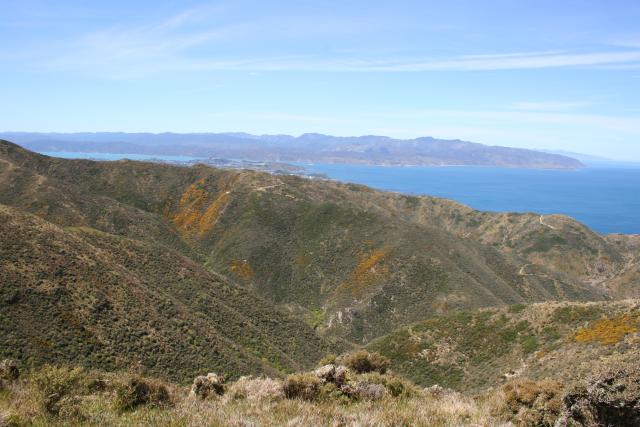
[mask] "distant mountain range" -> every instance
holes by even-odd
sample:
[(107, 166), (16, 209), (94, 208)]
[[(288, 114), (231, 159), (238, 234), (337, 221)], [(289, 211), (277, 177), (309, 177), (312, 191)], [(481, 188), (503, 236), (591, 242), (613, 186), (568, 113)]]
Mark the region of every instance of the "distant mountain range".
[(0, 133), (0, 137), (14, 141), (31, 150), (43, 152), (70, 151), (96, 153), (118, 153), (160, 155), (176, 155), (208, 158), (212, 157), (276, 162), (329, 163), (350, 163), (359, 164), (444, 166), (459, 165), (529, 168), (572, 169), (585, 167), (582, 162), (572, 157), (560, 154), (498, 146), (491, 146), (459, 140), (447, 140), (425, 137), (404, 140), (381, 136), (339, 137), (313, 133), (304, 134), (298, 137), (287, 135), (253, 135), (245, 133), (197, 133), (183, 134), (165, 133), (159, 134), (143, 133), (31, 133)]

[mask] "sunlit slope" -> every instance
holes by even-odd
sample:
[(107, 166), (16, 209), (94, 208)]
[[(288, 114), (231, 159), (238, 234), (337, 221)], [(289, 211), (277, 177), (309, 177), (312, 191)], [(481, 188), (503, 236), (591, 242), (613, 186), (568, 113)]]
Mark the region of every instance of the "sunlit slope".
[[(625, 293), (611, 290), (610, 279), (627, 264), (635, 265), (629, 245), (598, 235), (570, 218), (529, 214), (496, 214), (479, 212), (449, 200), (427, 197), (413, 197), (377, 191), (362, 186), (245, 171), (219, 170), (203, 166), (189, 168), (129, 161), (105, 162), (54, 159), (35, 154), (5, 142), (0, 147), (0, 202), (24, 209), (57, 224), (67, 226), (88, 226), (102, 231), (167, 246), (302, 317), (325, 335), (362, 343), (407, 324), (457, 308), (470, 308), (549, 300), (598, 300)], [(637, 285), (633, 268), (628, 268), (623, 287), (635, 289)]]
[(575, 380), (587, 377), (601, 366), (615, 366), (623, 362), (635, 362), (640, 355), (640, 306), (636, 300), (614, 302), (572, 303), (542, 303), (472, 311), (462, 311), (428, 319), (398, 330), (369, 344), (367, 348), (380, 352), (392, 360), (392, 368), (416, 382), (426, 386), (436, 384), (466, 391), (478, 391), (504, 382), (514, 377), (544, 378), (550, 377), (568, 384)]
[(164, 246), (105, 233), (88, 227), (60, 227), (31, 214), (0, 204), (0, 307), (0, 356), (18, 359), (25, 365), (40, 365), (46, 362), (80, 364), (88, 367), (117, 370), (128, 369), (141, 370), (178, 381), (188, 381), (196, 374), (212, 370), (235, 376), (244, 373), (276, 373), (311, 365), (330, 348), (310, 328), (245, 290), (230, 284), (193, 261)]

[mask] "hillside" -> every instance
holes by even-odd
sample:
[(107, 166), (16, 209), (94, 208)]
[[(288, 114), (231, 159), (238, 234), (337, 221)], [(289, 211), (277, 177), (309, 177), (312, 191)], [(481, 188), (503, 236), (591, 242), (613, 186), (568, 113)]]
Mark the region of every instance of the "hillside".
[(155, 134), (101, 133), (54, 134), (40, 133), (16, 133), (0, 134), (0, 138), (7, 138), (35, 151), (62, 151), (192, 156), (269, 161), (331, 163), (354, 163), (384, 165), (469, 165), (531, 168), (572, 169), (585, 167), (580, 161), (568, 156), (531, 150), (486, 145), (458, 140), (446, 140), (427, 137), (403, 140), (371, 135), (356, 137), (338, 137), (320, 134), (304, 134), (298, 137), (286, 135), (252, 135), (244, 133)]
[(552, 378), (567, 384), (587, 377), (599, 367), (635, 361), (640, 354), (638, 335), (640, 324), (640, 307), (635, 299), (612, 303), (542, 303), (530, 305), (518, 305), (497, 309), (485, 309), (477, 311), (461, 311), (428, 319), (398, 330), (369, 344), (368, 348), (391, 358), (394, 369), (421, 385), (428, 386), (435, 384), (463, 391), (479, 392), (518, 377), (538, 379)]
[(311, 364), (329, 348), (311, 329), (248, 292), (207, 271), (191, 260), (163, 246), (105, 233), (88, 227), (60, 227), (34, 216), (0, 204), (0, 276), (2, 281), (0, 318), (1, 356), (15, 358), (27, 365), (40, 365), (45, 362), (70, 363), (108, 370), (126, 369), (136, 366), (152, 374), (178, 381), (186, 381), (202, 370), (213, 369), (233, 375), (239, 372), (276, 374), (280, 371), (291, 371)]
[[(223, 362), (196, 350), (199, 344), (220, 355), (222, 348), (234, 348), (231, 365), (218, 368), (235, 374), (243, 363), (253, 372), (309, 364), (332, 348), (342, 349), (367, 342), (410, 324), (458, 309), (471, 309), (556, 300), (590, 301), (632, 296), (638, 292), (637, 242), (633, 236), (600, 236), (570, 218), (529, 214), (496, 214), (479, 212), (448, 200), (375, 191), (362, 186), (245, 171), (219, 170), (203, 166), (183, 167), (129, 161), (101, 162), (56, 159), (32, 153), (8, 142), (0, 142), (0, 200), (6, 216), (15, 217), (8, 243), (20, 249), (7, 252), (26, 256), (19, 262), (35, 272), (27, 284), (13, 278), (14, 286), (37, 290), (40, 282), (71, 272), (89, 287), (97, 271), (122, 271), (123, 278), (101, 284), (121, 283), (122, 311), (130, 293), (142, 292), (139, 317), (164, 319), (162, 329), (176, 334), (162, 338), (166, 345), (183, 345), (178, 334), (190, 329), (197, 356), (187, 373), (199, 366), (217, 366)], [(41, 272), (26, 260), (42, 243), (26, 240), (24, 229), (53, 228), (67, 255), (60, 260), (89, 257), (93, 261), (75, 267), (50, 268), (48, 259), (57, 259), (41, 247)], [(39, 310), (50, 312), (53, 305), (63, 314), (71, 311), (82, 328), (94, 328), (97, 321), (89, 308), (35, 297), (28, 304), (40, 304)], [(158, 311), (154, 298), (178, 299), (184, 312), (180, 330)], [(150, 335), (150, 325), (133, 322), (136, 327), (125, 328), (132, 341), (131, 354), (140, 349), (144, 341), (132, 337)], [(23, 317), (13, 317), (11, 330), (33, 330), (46, 335), (48, 320), (33, 325)], [(42, 348), (32, 349), (39, 362), (54, 357)], [(2, 268), (2, 275), (15, 274), (12, 261)], [(103, 342), (106, 354), (118, 354), (112, 343)], [(248, 318), (254, 321), (255, 332), (245, 333)], [(222, 314), (219, 304), (228, 306), (235, 315)], [(327, 345), (312, 330), (336, 343)], [(68, 280), (55, 279), (63, 291)], [(201, 333), (212, 338), (198, 342)], [(188, 263), (188, 272), (176, 266)], [(124, 310), (121, 321), (130, 322)], [(213, 349), (206, 343), (219, 342)]]

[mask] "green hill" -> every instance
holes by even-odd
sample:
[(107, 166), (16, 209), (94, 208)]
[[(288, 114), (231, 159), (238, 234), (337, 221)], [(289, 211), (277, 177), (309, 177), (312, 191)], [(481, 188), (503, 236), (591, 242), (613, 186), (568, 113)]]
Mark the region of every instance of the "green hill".
[(0, 298), (0, 335), (1, 339), (0, 356), (18, 359), (25, 365), (40, 365), (47, 362), (70, 363), (108, 370), (141, 369), (155, 375), (179, 381), (189, 381), (198, 373), (214, 370), (233, 376), (240, 372), (276, 374), (280, 371), (290, 371), (313, 364), (329, 347), (307, 326), (245, 290), (206, 270), (191, 260), (166, 247), (82, 227), (62, 228), (32, 215), (0, 204), (0, 275), (2, 283)]
[(472, 311), (461, 311), (428, 319), (398, 330), (369, 344), (368, 349), (379, 352), (392, 360), (392, 368), (421, 385), (428, 386), (437, 384), (459, 390), (475, 392), (501, 384), (514, 377), (522, 377), (538, 379), (551, 378), (567, 384), (589, 376), (600, 366), (615, 366), (623, 362), (633, 363), (640, 355), (638, 332), (640, 327), (640, 305), (634, 300), (613, 302), (575, 303), (542, 303)]
[[(35, 228), (54, 229), (66, 248), (61, 260), (94, 256), (93, 261), (73, 267), (90, 291), (96, 289), (92, 282), (120, 271), (123, 277), (107, 283), (120, 283), (122, 307), (143, 289), (146, 296), (131, 308), (140, 309), (139, 318), (158, 317), (166, 324), (156, 330), (166, 332), (167, 360), (190, 338), (213, 356), (197, 356), (192, 366), (218, 366), (211, 361), (225, 349), (236, 348), (230, 360), (242, 360), (254, 372), (309, 364), (330, 347), (313, 330), (343, 349), (354, 344), (364, 344), (402, 327), (453, 311), (557, 300), (591, 301), (633, 296), (638, 292), (637, 238), (630, 236), (600, 236), (570, 218), (529, 214), (499, 214), (480, 212), (447, 200), (375, 191), (363, 186), (245, 171), (220, 170), (200, 165), (191, 168), (130, 161), (102, 162), (57, 159), (35, 154), (8, 142), (0, 142), (0, 202), (6, 215), (22, 218), (10, 232), (24, 257), (21, 262), (33, 269), (28, 253), (43, 250), (36, 266), (56, 258), (42, 247), (42, 242), (25, 239), (21, 223), (41, 221)], [(185, 315), (181, 328), (169, 327), (171, 315), (162, 314), (154, 298), (178, 299)], [(27, 282), (15, 279), (15, 288), (37, 289), (41, 280), (75, 271), (66, 265), (58, 270), (46, 268)], [(28, 305), (40, 304), (42, 312), (77, 310), (55, 300), (33, 298)], [(135, 333), (154, 336), (150, 325), (138, 322), (123, 308), (117, 320), (136, 324)], [(14, 317), (11, 329), (47, 330), (48, 320), (33, 326), (26, 317)], [(30, 358), (54, 358), (46, 348), (33, 348)], [(82, 327), (93, 327), (96, 320), (85, 313), (76, 317)], [(114, 342), (98, 341), (110, 355), (119, 354)], [(13, 262), (5, 262), (2, 275), (12, 274)], [(223, 315), (217, 305), (228, 306), (235, 314)], [(60, 350), (60, 354), (72, 359), (85, 357)], [(61, 289), (69, 289), (70, 278), (59, 281)], [(131, 355), (140, 350), (141, 338), (130, 349)], [(88, 267), (105, 263), (96, 273)], [(231, 372), (241, 372), (231, 365), (223, 368)], [(187, 271), (176, 266), (186, 263), (190, 266)]]

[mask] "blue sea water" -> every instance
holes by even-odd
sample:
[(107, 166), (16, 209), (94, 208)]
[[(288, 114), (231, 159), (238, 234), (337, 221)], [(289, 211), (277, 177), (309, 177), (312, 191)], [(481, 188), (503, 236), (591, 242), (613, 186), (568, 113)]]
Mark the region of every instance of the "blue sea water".
[(603, 233), (640, 233), (640, 168), (589, 168), (578, 170), (546, 170), (479, 167), (391, 167), (333, 164), (304, 165), (307, 170), (318, 173), (322, 173), (335, 180), (363, 184), (374, 188), (418, 195), (430, 195), (454, 200), (484, 211), (534, 212), (544, 214), (565, 214), (577, 219), (594, 230)]

